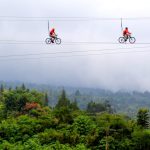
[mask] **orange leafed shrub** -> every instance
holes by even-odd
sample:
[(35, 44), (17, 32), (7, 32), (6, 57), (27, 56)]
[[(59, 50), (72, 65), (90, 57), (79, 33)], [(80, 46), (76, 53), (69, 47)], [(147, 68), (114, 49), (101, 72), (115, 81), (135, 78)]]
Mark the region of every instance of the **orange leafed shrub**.
[(39, 104), (35, 102), (30, 102), (32, 103), (27, 102), (24, 108), (24, 110), (29, 110), (39, 108), (41, 106)]

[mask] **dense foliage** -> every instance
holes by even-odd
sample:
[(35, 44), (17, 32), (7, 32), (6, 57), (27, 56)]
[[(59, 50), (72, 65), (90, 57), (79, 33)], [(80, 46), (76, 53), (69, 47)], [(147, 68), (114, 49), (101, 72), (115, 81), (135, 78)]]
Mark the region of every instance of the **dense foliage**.
[[(149, 111), (145, 108), (141, 108), (137, 114), (137, 119), (135, 120), (131, 119), (124, 115), (113, 113), (110, 103), (106, 101), (102, 103), (97, 103), (90, 101), (87, 106), (87, 111), (79, 110), (78, 104), (76, 100), (70, 100), (66, 95), (65, 89), (61, 92), (55, 107), (47, 106), (49, 101), (46, 93), (38, 92), (34, 90), (29, 90), (23, 85), (14, 89), (6, 89), (1, 86), (0, 95), (0, 150), (150, 150), (150, 140), (149, 117)], [(79, 90), (76, 94), (79, 96)]]
[[(71, 100), (69, 101), (75, 101), (78, 103), (78, 107), (83, 110), (86, 110), (88, 103), (92, 101), (92, 102), (97, 103), (103, 103), (108, 100), (111, 105), (113, 110), (114, 110), (118, 113), (123, 113), (131, 117), (135, 117), (139, 109), (143, 107), (147, 107), (150, 108), (150, 92), (146, 91), (145, 92), (129, 91), (123, 91), (125, 90), (115, 92), (107, 90), (101, 89), (87, 88), (83, 88), (65, 87), (65, 90), (67, 94), (67, 98)], [(49, 105), (53, 107), (58, 103), (59, 96), (61, 95), (62, 87), (58, 87), (42, 84), (43, 85), (37, 84), (25, 83), (26, 87), (30, 89), (35, 89), (42, 92), (45, 91), (46, 91), (45, 95), (45, 99), (47, 96), (49, 100)], [(5, 88), (10, 89), (10, 86), (13, 90), (16, 86), (21, 86), (22, 84), (23, 83), (15, 82), (4, 82), (0, 81), (1, 88), (1, 89)]]

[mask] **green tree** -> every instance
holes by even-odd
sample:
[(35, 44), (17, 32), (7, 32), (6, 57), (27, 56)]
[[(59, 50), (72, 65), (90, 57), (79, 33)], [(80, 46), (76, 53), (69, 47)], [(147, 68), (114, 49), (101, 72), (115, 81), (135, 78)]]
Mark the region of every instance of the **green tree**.
[[(96, 121), (99, 127), (103, 132), (100, 133), (103, 135), (99, 136), (103, 139), (101, 142), (104, 142), (105, 147), (107, 150), (110, 149), (110, 150), (113, 149), (112, 146), (114, 149), (121, 150), (119, 149), (123, 150), (122, 146), (123, 147), (129, 148), (130, 144), (129, 142), (128, 144), (128, 139), (131, 138), (132, 128), (132, 123), (124, 118), (126, 117), (124, 116), (119, 115), (115, 114), (111, 114), (105, 113), (96, 117)], [(114, 139), (113, 142), (110, 142), (109, 139), (109, 137), (111, 137), (110, 139)], [(126, 141), (123, 140), (127, 139), (126, 140)], [(127, 146), (124, 146), (125, 145)]]
[(58, 109), (62, 107), (69, 107), (70, 105), (70, 101), (67, 99), (65, 90), (63, 89), (58, 101), (58, 102), (55, 107), (56, 108)]
[(96, 103), (92, 101), (88, 103), (87, 108), (87, 112), (94, 113), (102, 112), (107, 110), (107, 109), (104, 104), (100, 103)]
[(26, 89), (24, 82), (21, 86), (22, 91), (23, 90), (27, 90)]
[(3, 92), (4, 102), (6, 112), (13, 111), (22, 111), (27, 102), (34, 102), (38, 103), (42, 105), (43, 103), (43, 99), (44, 95), (43, 94), (38, 92), (34, 90), (30, 91), (22, 90), (22, 89), (18, 87), (17, 89), (9, 91), (10, 90), (7, 90)]
[(4, 90), (4, 86), (5, 85), (1, 84), (0, 88), (0, 92), (1, 94)]
[(82, 95), (81, 94), (79, 90), (78, 89), (75, 93), (76, 98), (77, 97)]
[(54, 109), (53, 113), (55, 117), (59, 120), (59, 123), (72, 123), (73, 122), (73, 118), (71, 113), (71, 109), (70, 109), (67, 107), (62, 107), (58, 109)]
[(79, 110), (78, 103), (77, 105), (77, 100), (75, 99), (74, 101), (70, 103), (70, 106), (71, 110), (76, 111), (74, 110)]
[(132, 134), (132, 144), (133, 150), (150, 150), (150, 130), (145, 130), (137, 129), (139, 130), (136, 129)]
[(146, 108), (142, 108), (140, 109), (139, 110), (137, 116), (137, 124), (144, 128), (148, 128), (149, 126), (149, 110)]
[(74, 121), (73, 126), (75, 131), (81, 135), (86, 135), (92, 131), (92, 129), (96, 127), (95, 125), (89, 116), (87, 116), (81, 115), (77, 117)]
[(49, 101), (47, 91), (45, 94), (45, 106), (48, 106)]
[(105, 99), (104, 105), (108, 113), (113, 113), (113, 110), (111, 106), (110, 101), (106, 100)]

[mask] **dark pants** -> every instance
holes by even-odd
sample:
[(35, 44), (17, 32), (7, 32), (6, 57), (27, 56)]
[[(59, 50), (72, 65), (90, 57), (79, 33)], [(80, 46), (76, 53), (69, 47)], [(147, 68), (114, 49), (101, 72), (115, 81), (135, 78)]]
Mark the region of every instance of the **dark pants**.
[(50, 35), (52, 43), (54, 43), (55, 36)]
[(127, 40), (129, 36), (130, 35), (124, 34), (123, 36), (124, 36), (126, 42)]

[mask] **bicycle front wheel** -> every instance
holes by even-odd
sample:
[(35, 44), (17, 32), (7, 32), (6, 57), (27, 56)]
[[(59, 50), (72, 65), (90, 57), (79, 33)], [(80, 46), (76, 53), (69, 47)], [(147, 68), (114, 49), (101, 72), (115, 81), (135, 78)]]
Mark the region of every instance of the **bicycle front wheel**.
[(46, 38), (45, 42), (47, 43), (45, 44), (51, 44), (51, 39), (50, 38)]
[(130, 37), (129, 40), (129, 41), (131, 44), (135, 43), (136, 39), (134, 37)]
[(119, 37), (118, 41), (120, 42), (118, 43), (124, 43), (125, 41), (124, 37)]
[(56, 38), (55, 41), (56, 44), (61, 44), (61, 39), (60, 38)]

